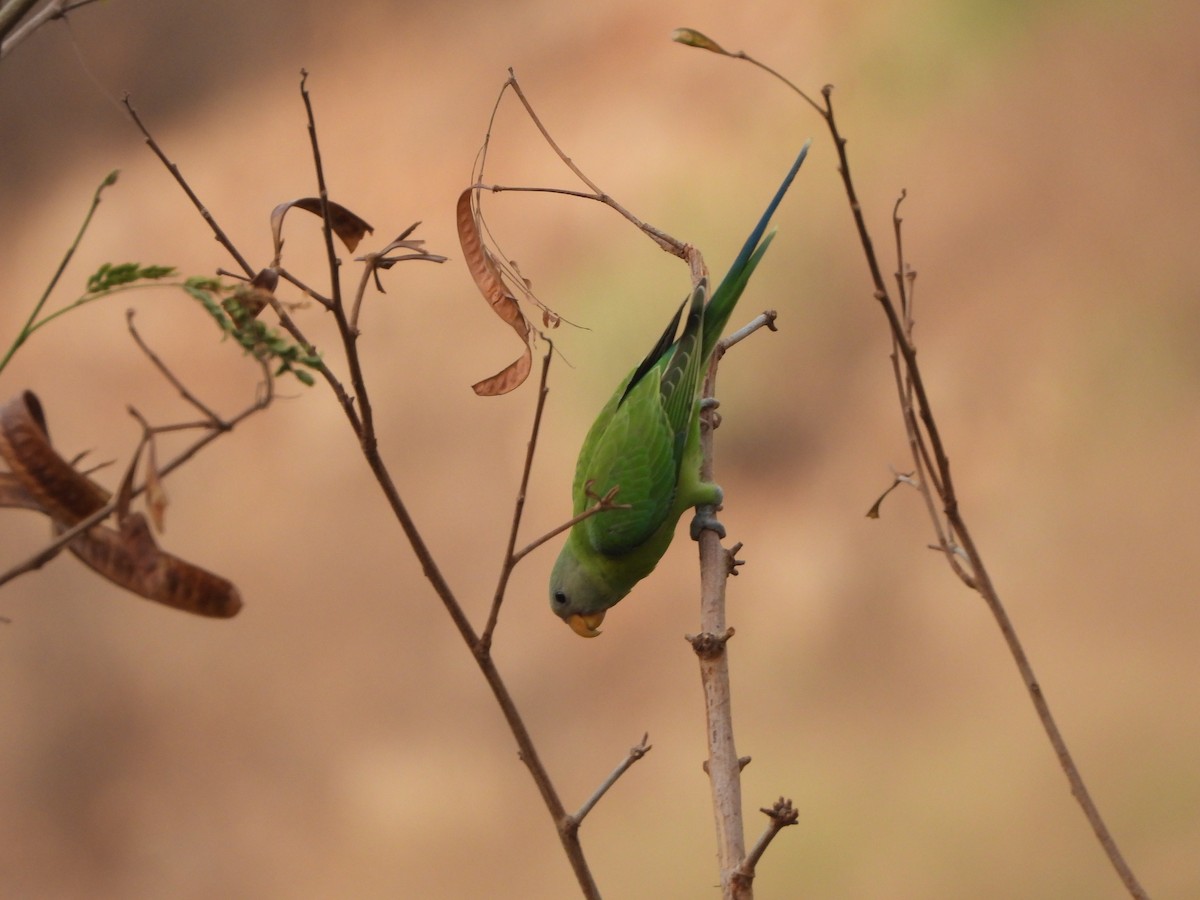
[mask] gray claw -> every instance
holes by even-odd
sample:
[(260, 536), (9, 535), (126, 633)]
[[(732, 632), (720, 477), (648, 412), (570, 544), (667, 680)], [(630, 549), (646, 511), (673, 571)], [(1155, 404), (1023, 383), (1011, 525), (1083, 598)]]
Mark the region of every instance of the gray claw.
[(699, 541), (701, 532), (705, 530), (713, 531), (723, 540), (726, 536), (726, 530), (716, 517), (716, 507), (709, 505), (696, 507), (696, 512), (690, 524), (690, 535), (693, 540)]

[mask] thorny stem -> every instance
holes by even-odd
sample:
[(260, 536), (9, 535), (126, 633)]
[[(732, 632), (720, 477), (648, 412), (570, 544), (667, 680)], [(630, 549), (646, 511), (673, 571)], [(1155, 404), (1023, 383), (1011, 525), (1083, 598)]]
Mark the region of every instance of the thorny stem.
[[(947, 541), (939, 529), (940, 546), (954, 570), (967, 585), (981, 595), (998, 626), (1071, 789), (1100, 844), (1130, 895), (1138, 900), (1149, 897), (1121, 853), (1091, 797), (1056, 722), (1015, 629), (959, 509), (947, 452), (939, 432), (917, 360), (915, 345), (911, 339), (911, 310), (905, 302), (906, 316), (898, 311), (885, 283), (850, 172), (846, 143), (836, 124), (831, 98), (833, 86), (822, 87), (822, 106), (781, 75), (743, 52), (731, 53), (693, 32), (680, 41), (748, 62), (779, 78), (819, 113), (827, 125), (838, 156), (838, 169), (871, 277), (875, 297), (884, 312), (900, 358), (903, 381), (900, 389), (906, 425), (917, 469), (923, 474), (917, 485), (925, 493), (933, 483), (953, 541)], [(969, 562), (970, 572), (962, 570), (953, 557), (960, 550)], [(905, 272), (901, 256), (901, 278)]]

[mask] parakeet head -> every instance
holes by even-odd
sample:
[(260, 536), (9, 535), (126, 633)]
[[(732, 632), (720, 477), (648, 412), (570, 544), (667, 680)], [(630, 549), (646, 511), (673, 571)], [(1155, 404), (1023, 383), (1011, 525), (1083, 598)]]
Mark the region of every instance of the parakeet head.
[(575, 549), (573, 541), (569, 539), (562, 549), (551, 573), (549, 597), (552, 611), (561, 618), (581, 637), (594, 637), (600, 634), (599, 627), (605, 616), (606, 610), (625, 596), (629, 590), (615, 590), (603, 576), (600, 565), (583, 560)]

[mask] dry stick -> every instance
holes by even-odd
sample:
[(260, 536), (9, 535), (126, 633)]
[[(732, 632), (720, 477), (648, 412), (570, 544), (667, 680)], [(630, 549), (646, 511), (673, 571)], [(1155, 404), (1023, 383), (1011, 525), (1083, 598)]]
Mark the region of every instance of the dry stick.
[[(949, 464), (917, 362), (915, 345), (911, 338), (911, 307), (906, 303), (907, 319), (901, 316), (887, 290), (850, 173), (845, 140), (837, 127), (831, 102), (832, 84), (822, 87), (823, 106), (781, 74), (742, 51), (731, 52), (692, 29), (678, 29), (674, 36), (677, 41), (751, 63), (781, 81), (817, 111), (828, 127), (838, 155), (838, 169), (871, 277), (875, 296), (886, 315), (895, 346), (903, 360), (904, 383), (901, 392), (906, 428), (915, 447), (913, 460), (924, 475), (918, 486), (925, 492), (933, 481), (955, 543), (940, 537), (943, 552), (957, 575), (983, 598), (998, 625), (1036, 711), (1071, 788), (1097, 838), (1130, 895), (1139, 900), (1148, 896), (1124, 859), (1090, 795), (1053, 716), (1012, 623), (960, 513)], [(971, 565), (972, 573), (966, 573), (957, 563), (954, 556), (960, 549)], [(939, 527), (934, 513), (934, 527)]]
[[(229, 426), (210, 408), (192, 393), (140, 336), (133, 323), (135, 312), (134, 308), (128, 308), (126, 312), (127, 327), (137, 345), (160, 373), (180, 394), (185, 401), (193, 406), (205, 416), (211, 426), (223, 430), (228, 430)], [(272, 380), (268, 377), (266, 381), (268, 394), (266, 403), (270, 402)]]
[[(505, 87), (511, 87), (540, 133), (558, 157), (594, 194), (590, 197), (609, 206), (636, 226), (667, 252), (691, 263), (691, 248), (669, 235), (639, 219), (605, 192), (594, 182), (561, 150), (539, 118), (521, 88), (511, 67)], [(567, 193), (589, 198), (587, 194), (563, 191)]]
[[(945, 496), (945, 486), (932, 458), (918, 421), (915, 409), (913, 380), (901, 363), (901, 356), (894, 333), (892, 339), (893, 347), (890, 356), (900, 406), (903, 414), (906, 434), (914, 460), (916, 481), (908, 481), (916, 488), (923, 499), (937, 538), (935, 548), (943, 552), (953, 572), (972, 590), (979, 590), (974, 577), (963, 568), (956, 552), (957, 548), (947, 533), (947, 528), (938, 512), (934, 496)], [(915, 287), (915, 274), (908, 269), (903, 252), (903, 238), (899, 208), (906, 195), (903, 190), (892, 210), (897, 263), (896, 277), (901, 304), (901, 317), (904, 324), (904, 339), (909, 345), (913, 345), (913, 291)]]
[[(273, 398), (272, 381), (269, 367), (264, 360), (256, 360), (262, 369), (266, 390), (250, 405), (227, 420), (216, 418), (209, 422), (195, 423), (193, 427), (204, 428), (207, 432), (157, 471), (160, 477), (164, 477), (185, 463), (206, 446), (221, 435), (230, 432), (245, 419), (269, 406)], [(56, 534), (53, 540), (32, 556), (0, 574), (0, 586), (27, 572), (38, 569), (54, 558), (75, 538), (106, 519), (117, 511), (121, 498), (115, 494), (105, 506), (70, 527)], [(165, 364), (149, 347), (133, 325), (133, 315), (127, 314), (127, 326), (137, 345), (171, 384), (181, 391), (186, 399), (209, 414)], [(147, 486), (143, 483), (129, 491), (127, 499), (132, 499), (145, 491)], [(168, 426), (160, 426), (158, 430), (178, 430)]]
[[(335, 318), (350, 369), (352, 384), (361, 412), (362, 430), (359, 436), (362, 452), (430, 583), (470, 651), (485, 678), (518, 745), (518, 755), (528, 769), (554, 822), (566, 855), (585, 898), (599, 900), (600, 894), (586, 861), (578, 837), (578, 824), (566, 811), (517, 708), (487, 648), (476, 634), (402, 500), (388, 470), (379, 453), (369, 398), (358, 354), (356, 337), (345, 314), (338, 285), (338, 261), (331, 248), (329, 260)], [(327, 247), (332, 248), (332, 236), (312, 108), (307, 98), (302, 72), (301, 88), (309, 120), (309, 130), (321, 190), (322, 208)]]
[(631, 748), (626, 757), (584, 803), (576, 813), (571, 817), (577, 827), (604, 795), (629, 768), (642, 758), (653, 748), (648, 742), (649, 736), (647, 732), (636, 747)]
[(254, 278), (255, 271), (235, 247), (209, 211), (202, 203), (182, 175), (178, 168), (165, 154), (151, 136), (131, 103), (130, 97), (127, 93), (123, 99), (123, 104), (128, 111), (133, 121), (141, 132), (147, 144), (172, 175), (214, 233), (216, 238), (243, 270), (248, 278)]
[(106, 505), (69, 528), (57, 534), (53, 540), (27, 559), (0, 574), (0, 587), (21, 575), (40, 568), (59, 554), (63, 548), (79, 535), (101, 522), (116, 511), (119, 502), (115, 495)]
[[(497, 670), (487, 654), (478, 652), (479, 641), (402, 501), (386, 467), (379, 455), (370, 411), (370, 403), (357, 354), (357, 345), (339, 303), (338, 326), (355, 381), (353, 386), (360, 406), (369, 412), (361, 421), (355, 410), (354, 400), (324, 363), (319, 369), (329, 383), (361, 445), (363, 454), (431, 584), (476, 660), (493, 692), (518, 745), (520, 758), (525, 762), (554, 820), (567, 855), (586, 897), (600, 897), (586, 864), (574, 828), (564, 827), (569, 818), (537, 754), (531, 739)], [(169, 159), (142, 123), (126, 97), (126, 106), (150, 148), (170, 172), (221, 243), (249, 277), (254, 277), (254, 271), (200, 200), (174, 163)], [(58, 551), (79, 531), (101, 520), (116, 509), (115, 502), (62, 535), (26, 568), (35, 567)], [(272, 305), (284, 328), (309, 351), (313, 347), (276, 299), (272, 297)], [(163, 468), (164, 473), (178, 466), (219, 433), (214, 431)], [(332, 241), (327, 207), (323, 201), (323, 226)], [(313, 144), (317, 141), (311, 107), (307, 105), (310, 121), (310, 133)], [(338, 275), (336, 257), (332, 257), (330, 276), (336, 285)], [(15, 571), (0, 577), (0, 584), (19, 573)], [(231, 428), (244, 414), (230, 421)], [(324, 183), (322, 171), (318, 177)]]
[[(142, 122), (131, 104), (130, 96), (126, 95), (123, 102), (136, 126), (142, 134), (147, 145), (165, 166), (213, 232), (215, 238), (230, 254), (242, 269), (246, 280), (254, 279), (256, 273), (196, 194), (177, 166), (166, 154)], [(334, 392), (357, 434), (362, 433), (352, 401), (337, 378), (322, 360), (315, 368)], [(270, 305), (278, 317), (281, 325), (304, 349), (308, 355), (319, 358), (316, 347), (308, 341), (282, 305), (272, 293), (270, 300)], [(330, 302), (281, 269), (279, 275), (294, 283), (315, 300), (328, 307)], [(241, 277), (222, 269), (218, 269), (218, 274), (233, 277)]]
[(20, 19), (28, 13), (39, 0), (9, 0), (0, 7), (0, 44), (18, 26)]
[(596, 504), (535, 539), (520, 550), (513, 553), (512, 560), (514, 564), (534, 550), (556, 536), (571, 529), (575, 525), (603, 511), (617, 509), (631, 509), (633, 505), (616, 503), (615, 500), (619, 493), (620, 486), (616, 485), (602, 497), (598, 497), (594, 494), (589, 495), (596, 500)]
[(479, 641), (480, 647), (484, 652), (490, 652), (491, 643), (510, 576), (520, 558), (515, 555), (515, 547), (526, 500), (528, 486), (531, 475), (536, 443), (548, 393), (548, 374), (554, 349), (552, 343), (547, 339), (548, 348), (544, 357), (539, 380), (537, 400), (529, 439), (516, 499), (503, 563), (488, 618)]
[(790, 800), (781, 797), (773, 807), (759, 810), (769, 817), (770, 823), (748, 854), (734, 876), (747, 881), (753, 879), (756, 866), (769, 844), (782, 829), (788, 826), (797, 824), (799, 815)]
[[(709, 756), (705, 767), (709, 777), (717, 838), (718, 859), (723, 897), (744, 900), (752, 898), (753, 867), (746, 855), (742, 811), (740, 772), (746, 762), (737, 755), (732, 722), (730, 677), (726, 644), (735, 630), (727, 626), (725, 614), (725, 587), (727, 578), (736, 564), (732, 551), (725, 551), (716, 532), (705, 528), (699, 539), (701, 574), (701, 635), (687, 635), (698, 657), (705, 702)], [(775, 330), (773, 313), (764, 313), (746, 327), (717, 344), (704, 386), (704, 397), (714, 397), (719, 363), (727, 347), (763, 327)], [(714, 481), (714, 449), (712, 411), (704, 414), (701, 436), (702, 459), (701, 480)], [(748, 873), (742, 870), (749, 861), (751, 865)]]
[[(160, 477), (164, 477), (188, 461), (205, 446), (223, 434), (231, 431), (245, 419), (267, 408), (274, 399), (274, 382), (269, 365), (266, 360), (256, 359), (263, 375), (262, 390), (251, 404), (229, 419), (222, 419), (212, 413), (187, 390), (160, 357), (154, 353), (138, 332), (133, 322), (133, 316), (127, 313), (127, 327), (137, 345), (165, 378), (180, 391), (184, 398), (206, 414), (212, 416), (212, 420), (208, 425), (208, 431), (187, 448), (158, 470)], [(144, 491), (144, 485), (134, 490), (134, 497)]]

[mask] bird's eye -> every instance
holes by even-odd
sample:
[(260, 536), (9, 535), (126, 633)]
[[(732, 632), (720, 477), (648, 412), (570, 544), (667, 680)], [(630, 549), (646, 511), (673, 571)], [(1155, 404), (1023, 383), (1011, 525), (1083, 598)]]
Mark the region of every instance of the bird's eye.
[(567, 603), (567, 599), (566, 595), (563, 591), (559, 590), (555, 592), (553, 598), (556, 604), (560, 605), (564, 605)]

